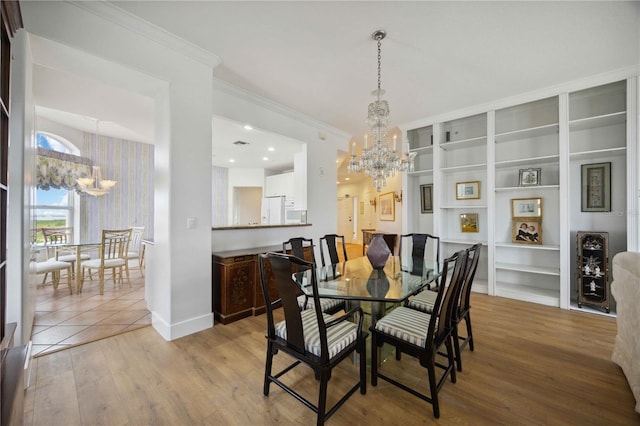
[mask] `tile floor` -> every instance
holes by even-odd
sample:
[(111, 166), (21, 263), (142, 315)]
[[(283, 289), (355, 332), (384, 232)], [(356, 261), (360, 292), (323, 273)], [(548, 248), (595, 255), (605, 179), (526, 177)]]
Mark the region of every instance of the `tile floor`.
[(70, 295), (66, 284), (66, 277), (62, 278), (60, 286), (55, 291), (50, 283), (37, 287), (36, 310), (32, 334), (33, 350), (34, 356), (50, 353), (149, 325), (152, 321), (144, 299), (144, 279), (136, 269), (131, 273), (131, 289), (126, 283), (114, 285), (112, 281), (106, 279), (104, 295), (99, 295), (97, 278), (85, 281), (82, 293)]

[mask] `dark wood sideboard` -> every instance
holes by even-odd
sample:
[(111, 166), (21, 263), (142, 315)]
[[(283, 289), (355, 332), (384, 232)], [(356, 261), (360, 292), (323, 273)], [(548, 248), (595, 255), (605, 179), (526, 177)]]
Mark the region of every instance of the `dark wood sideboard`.
[[(258, 255), (267, 252), (282, 252), (282, 246), (263, 247), (216, 252), (212, 253), (212, 302), (214, 317), (216, 321), (227, 324), (246, 317), (259, 315), (265, 312), (265, 305), (261, 287)], [(265, 262), (265, 272), (270, 282), (269, 287), (272, 292), (277, 295), (277, 291), (271, 277), (269, 264)], [(305, 248), (305, 257), (310, 258), (309, 248)]]
[(397, 234), (390, 234), (384, 233), (380, 231), (376, 231), (375, 229), (362, 229), (363, 237), (363, 249), (362, 254), (365, 255), (365, 247), (369, 245), (374, 234), (382, 234), (383, 238), (386, 242), (393, 255), (395, 252), (395, 247), (397, 238)]

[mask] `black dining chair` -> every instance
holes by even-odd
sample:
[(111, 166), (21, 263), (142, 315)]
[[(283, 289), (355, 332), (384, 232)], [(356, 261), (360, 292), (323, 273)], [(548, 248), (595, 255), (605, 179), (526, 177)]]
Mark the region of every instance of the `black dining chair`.
[[(347, 261), (348, 260), (344, 236), (335, 234), (327, 234), (319, 239), (320, 243), (320, 247), (321, 263), (323, 267), (327, 265), (325, 258), (325, 252), (328, 254), (329, 265), (335, 265), (343, 261)], [(338, 243), (340, 243), (342, 248), (342, 261), (340, 258), (338, 250)]]
[[(301, 237), (294, 237), (282, 243), (282, 251), (286, 254), (292, 254), (300, 259), (309, 261), (315, 269), (316, 265), (314, 251), (314, 246), (313, 239), (309, 239)], [(321, 298), (321, 306), (323, 312), (332, 314), (343, 310), (345, 305), (343, 300), (325, 298)], [(315, 306), (310, 302), (310, 298), (301, 291), (298, 295), (298, 302), (300, 310), (311, 309)], [(300, 266), (294, 266), (294, 268), (300, 268)]]
[[(363, 318), (362, 308), (356, 307), (338, 318), (322, 312), (314, 265), (294, 256), (277, 253), (268, 253), (259, 255), (259, 264), (261, 284), (265, 300), (267, 319), (267, 349), (263, 391), (268, 397), (271, 383), (275, 384), (317, 413), (317, 424), (321, 425), (345, 403), (349, 397), (359, 389), (361, 394), (366, 394), (366, 350), (365, 345), (368, 334), (362, 330)], [(359, 354), (359, 379), (334, 406), (328, 409), (326, 405), (329, 380), (333, 369), (342, 361), (349, 358), (354, 352)], [(312, 369), (315, 377), (320, 382), (317, 406), (294, 389), (292, 384), (285, 384), (281, 377), (300, 364), (304, 364)], [(311, 269), (312, 301), (315, 309), (299, 310), (296, 289), (297, 283), (292, 277), (292, 270), (306, 270)], [(276, 374), (272, 374), (273, 357), (280, 352), (290, 355), (294, 362)], [(267, 261), (270, 265), (270, 275), (275, 283), (278, 293), (278, 298), (274, 298), (265, 271)], [(275, 324), (273, 309), (280, 306), (284, 309), (284, 320)]]
[[(457, 296), (463, 281), (467, 257), (465, 251), (459, 251), (444, 261), (442, 271), (442, 282), (446, 282), (449, 266), (454, 264), (449, 286), (440, 285), (437, 291), (437, 295), (432, 314), (421, 312), (404, 306), (400, 306), (379, 320), (370, 330), (372, 334), (371, 385), (377, 387), (378, 377), (432, 404), (434, 417), (439, 418), (440, 414), (438, 393), (448, 376), (454, 384), (456, 380), (454, 353), (452, 338), (451, 318), (456, 305)], [(386, 343), (394, 347), (397, 353), (402, 353), (418, 358), (420, 367), (426, 367), (430, 391), (429, 395), (420, 392), (380, 372), (377, 348)], [(447, 360), (446, 365), (435, 359), (440, 356), (442, 346)], [(436, 367), (445, 370), (440, 377), (436, 378)]]
[[(467, 261), (463, 284), (459, 293), (458, 304), (458, 308), (453, 312), (452, 319), (452, 331), (456, 362), (458, 371), (462, 371), (461, 352), (469, 343), (470, 350), (473, 351), (473, 339), (470, 316), (470, 298), (471, 290), (481, 252), (482, 243), (477, 243), (466, 250), (467, 254)], [(430, 291), (423, 291), (407, 301), (404, 306), (427, 313), (432, 313), (437, 293)], [(464, 319), (466, 327), (466, 335), (461, 336), (459, 332), (459, 325)]]
[[(436, 265), (440, 263), (440, 238), (427, 233), (409, 233), (400, 236), (399, 247), (399, 254), (401, 257), (409, 257), (411, 260), (411, 266), (407, 272), (420, 276), (423, 272), (424, 262), (427, 253), (431, 259), (436, 261)], [(430, 289), (430, 284), (425, 288)]]

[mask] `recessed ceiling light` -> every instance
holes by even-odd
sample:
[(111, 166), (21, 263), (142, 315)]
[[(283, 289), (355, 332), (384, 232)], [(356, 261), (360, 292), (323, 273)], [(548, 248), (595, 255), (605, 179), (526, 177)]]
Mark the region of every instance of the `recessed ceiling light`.
[(348, 181), (351, 179), (348, 177), (346, 177), (345, 180)]
[(244, 129), (249, 131), (254, 129), (253, 128), (251, 125), (247, 124), (245, 126), (244, 124)]
[(235, 161), (236, 160), (232, 158), (230, 159), (229, 160), (230, 163), (234, 163)]
[(340, 181), (337, 181), (336, 184), (340, 184)]
[(270, 159), (267, 157), (263, 157), (263, 161), (267, 161)]
[(337, 158), (336, 163), (339, 163), (341, 161), (338, 159)]
[(273, 147), (268, 147), (268, 151), (275, 151), (275, 148)]

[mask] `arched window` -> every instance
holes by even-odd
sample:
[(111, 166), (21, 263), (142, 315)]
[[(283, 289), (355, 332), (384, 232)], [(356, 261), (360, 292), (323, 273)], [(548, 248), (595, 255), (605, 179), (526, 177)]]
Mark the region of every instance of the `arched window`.
[[(51, 187), (45, 190), (38, 187), (36, 191), (35, 214), (36, 228), (47, 227), (69, 227), (74, 225), (74, 200), (73, 191), (65, 189), (58, 189)], [(37, 133), (37, 147), (69, 154), (77, 154), (77, 149), (70, 143), (52, 135), (41, 133)], [(42, 239), (39, 234), (37, 239)]]

